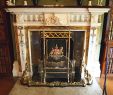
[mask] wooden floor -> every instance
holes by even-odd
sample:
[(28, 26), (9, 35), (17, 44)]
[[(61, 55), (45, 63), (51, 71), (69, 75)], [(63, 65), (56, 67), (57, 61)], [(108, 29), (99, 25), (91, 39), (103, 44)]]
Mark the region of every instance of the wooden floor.
[[(0, 95), (8, 95), (11, 90), (13, 87), (17, 79), (11, 78), (7, 77), (9, 78), (1, 78), (0, 76)], [(108, 75), (107, 78), (107, 91), (108, 95), (113, 95), (113, 84), (112, 86), (113, 82), (113, 75)], [(98, 81), (102, 89), (103, 87), (104, 80), (104, 76), (103, 74), (101, 78), (97, 78)]]
[(16, 79), (9, 77), (0, 77), (0, 95), (8, 95), (9, 93), (13, 87), (16, 81)]
[[(113, 74), (111, 75), (107, 75), (106, 87), (107, 89), (107, 95), (113, 95)], [(103, 90), (104, 80), (104, 75), (102, 75), (101, 78), (98, 78), (99, 81), (98, 81), (100, 85), (100, 86)]]

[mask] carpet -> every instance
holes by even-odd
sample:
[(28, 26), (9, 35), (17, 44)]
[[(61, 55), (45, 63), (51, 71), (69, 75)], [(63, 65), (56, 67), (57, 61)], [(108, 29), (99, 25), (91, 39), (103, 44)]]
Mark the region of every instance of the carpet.
[(102, 95), (102, 91), (96, 80), (94, 78), (93, 83), (92, 85), (88, 85), (85, 87), (30, 87), (23, 85), (22, 86), (19, 80), (17, 81), (9, 94), (10, 95)]

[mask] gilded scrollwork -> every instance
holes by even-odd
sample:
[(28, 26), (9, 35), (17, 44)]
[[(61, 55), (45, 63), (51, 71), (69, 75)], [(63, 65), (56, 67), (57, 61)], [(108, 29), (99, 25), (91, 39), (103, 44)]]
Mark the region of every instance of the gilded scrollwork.
[(31, 80), (30, 71), (30, 67), (29, 63), (26, 63), (25, 66), (25, 71), (24, 69), (23, 74), (21, 80), (22, 85), (23, 84), (27, 84), (28, 85), (29, 84)]

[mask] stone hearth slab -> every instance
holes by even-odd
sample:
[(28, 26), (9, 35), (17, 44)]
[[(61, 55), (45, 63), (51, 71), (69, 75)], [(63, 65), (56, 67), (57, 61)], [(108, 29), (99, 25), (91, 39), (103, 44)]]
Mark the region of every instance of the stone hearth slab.
[(88, 85), (85, 87), (30, 87), (23, 85), (21, 85), (19, 80), (18, 80), (11, 91), (9, 95), (102, 95), (102, 91), (96, 80), (94, 79), (93, 83), (92, 85)]

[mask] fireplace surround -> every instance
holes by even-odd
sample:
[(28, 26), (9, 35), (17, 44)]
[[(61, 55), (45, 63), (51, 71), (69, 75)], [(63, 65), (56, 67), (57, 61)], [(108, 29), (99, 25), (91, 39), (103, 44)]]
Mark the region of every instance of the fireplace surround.
[(98, 8), (46, 8), (48, 7), (42, 8), (29, 8), (29, 11), (27, 7), (21, 8), (9, 7), (5, 10), (12, 13), (14, 36), (16, 44), (15, 44), (18, 63), (19, 63), (20, 72), (22, 73), (21, 77), (21, 81), (23, 85), (24, 84), (31, 86), (73, 86), (80, 85), (84, 86), (87, 84), (91, 84), (92, 82), (92, 76), (89, 72), (94, 68), (89, 68), (91, 64), (92, 65), (95, 66), (96, 64), (98, 70), (96, 71), (99, 71), (99, 58), (95, 58), (95, 53), (97, 53), (96, 49), (97, 45), (99, 42), (98, 37), (98, 33), (100, 33), (100, 31), (102, 23), (101, 24), (102, 15), (106, 12), (108, 12), (109, 8), (102, 8), (104, 7)]

